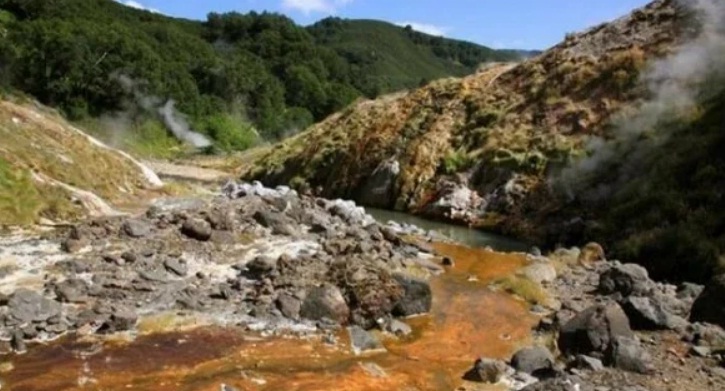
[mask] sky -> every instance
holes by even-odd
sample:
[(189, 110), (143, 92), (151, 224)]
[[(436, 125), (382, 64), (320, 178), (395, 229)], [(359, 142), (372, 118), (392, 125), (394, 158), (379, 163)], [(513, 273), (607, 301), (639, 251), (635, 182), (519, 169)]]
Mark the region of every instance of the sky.
[(422, 0), (116, 0), (130, 6), (147, 9), (176, 17), (205, 20), (207, 13), (235, 11), (245, 13), (251, 11), (267, 11), (283, 13), (304, 26), (328, 16), (356, 19), (377, 19), (403, 25), (410, 25), (422, 32), (470, 41), (494, 48), (545, 49), (561, 41), (567, 33), (579, 31), (626, 14), (633, 9), (645, 5), (649, 0)]

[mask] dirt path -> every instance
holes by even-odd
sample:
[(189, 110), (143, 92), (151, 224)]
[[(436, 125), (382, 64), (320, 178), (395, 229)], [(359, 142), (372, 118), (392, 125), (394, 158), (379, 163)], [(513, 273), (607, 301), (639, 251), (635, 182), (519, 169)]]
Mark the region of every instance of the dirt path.
[(153, 161), (147, 161), (143, 163), (151, 168), (158, 176), (174, 179), (207, 183), (218, 183), (223, 182), (234, 177), (234, 175), (223, 171), (212, 169), (199, 167), (191, 165), (184, 165), (167, 162)]

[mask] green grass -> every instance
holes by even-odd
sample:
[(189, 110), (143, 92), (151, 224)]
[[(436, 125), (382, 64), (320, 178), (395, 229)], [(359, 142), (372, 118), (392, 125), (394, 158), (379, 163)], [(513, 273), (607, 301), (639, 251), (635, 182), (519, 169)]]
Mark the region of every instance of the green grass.
[(530, 304), (544, 304), (548, 302), (550, 298), (544, 288), (539, 284), (524, 277), (514, 276), (509, 276), (495, 282), (494, 285), (495, 286), (502, 290), (520, 297)]
[(42, 209), (43, 203), (40, 195), (33, 183), (28, 172), (24, 170), (17, 170), (10, 166), (8, 162), (0, 158), (0, 225), (24, 225), (33, 223), (37, 218), (39, 213)]

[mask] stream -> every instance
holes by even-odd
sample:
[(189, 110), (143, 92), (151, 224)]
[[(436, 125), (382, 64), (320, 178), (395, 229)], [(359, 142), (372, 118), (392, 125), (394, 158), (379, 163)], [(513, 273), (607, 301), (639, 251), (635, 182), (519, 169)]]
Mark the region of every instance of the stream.
[(237, 327), (195, 326), (192, 320), (183, 328), (167, 328), (175, 314), (146, 321), (159, 324), (141, 327), (138, 335), (99, 340), (98, 336), (70, 337), (42, 346), (34, 346), (27, 354), (9, 357), (9, 362), (0, 362), (0, 378), (9, 389), (19, 391), (64, 390), (142, 390), (167, 391), (332, 390), (480, 390), (493, 389), (467, 383), (460, 378), (478, 356), (508, 359), (515, 350), (529, 342), (531, 328), (538, 320), (530, 314), (526, 304), (505, 293), (492, 291), (487, 287), (492, 281), (512, 274), (527, 262), (522, 253), (499, 253), (482, 248), (487, 245), (498, 251), (523, 250), (526, 245), (502, 237), (447, 224), (433, 222), (398, 213), (369, 210), (379, 220), (393, 220), (435, 230), (472, 247), (454, 244), (434, 243), (433, 247), (441, 255), (453, 259), (456, 265), (432, 280), (433, 306), (431, 314), (405, 319), (414, 331), (409, 337), (400, 338), (376, 332), (386, 350), (359, 355), (353, 354), (346, 330), (338, 331), (334, 345), (318, 334), (267, 336)]

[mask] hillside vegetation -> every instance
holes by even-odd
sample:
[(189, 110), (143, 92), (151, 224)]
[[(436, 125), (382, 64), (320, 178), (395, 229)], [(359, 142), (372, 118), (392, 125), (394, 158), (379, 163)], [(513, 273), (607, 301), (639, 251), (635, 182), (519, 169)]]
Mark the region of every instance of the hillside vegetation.
[(68, 221), (85, 215), (110, 211), (107, 201), (116, 206), (130, 206), (149, 190), (160, 185), (158, 179), (146, 172), (134, 161), (122, 153), (100, 144), (69, 124), (50, 109), (32, 102), (3, 96), (0, 100), (0, 180), (0, 225), (23, 225), (37, 223), (42, 218), (58, 221)]
[(210, 14), (205, 22), (176, 19), (124, 6), (112, 0), (0, 0), (0, 83), (36, 97), (43, 103), (58, 108), (73, 121), (118, 112), (151, 115), (169, 99), (175, 100), (177, 109), (186, 114), (193, 128), (218, 140), (220, 149), (245, 149), (249, 144), (246, 140), (234, 141), (239, 129), (229, 125), (240, 120), (250, 122), (265, 139), (281, 138), (337, 111), (361, 96), (373, 97), (378, 94), (417, 86), (421, 81), (472, 72), (481, 62), (516, 58), (516, 53), (493, 50), (472, 44), (432, 37), (383, 22), (327, 20), (305, 29), (279, 14)]
[[(399, 209), (497, 231), (552, 246), (594, 240), (604, 243), (613, 256), (643, 262), (658, 278), (704, 280), (721, 265), (724, 251), (725, 217), (722, 213), (722, 159), (719, 154), (722, 138), (722, 79), (713, 78), (712, 73), (722, 68), (716, 60), (723, 41), (715, 38), (707, 49), (679, 45), (706, 34), (719, 33), (704, 26), (713, 15), (688, 8), (693, 2), (657, 0), (625, 17), (567, 37), (565, 41), (537, 57), (518, 64), (494, 64), (481, 68), (476, 74), (460, 79), (441, 79), (417, 90), (359, 102), (296, 136), (266, 150), (256, 162), (245, 169), (244, 177), (271, 184), (286, 183), (330, 197), (352, 198), (374, 206)], [(710, 87), (708, 94), (690, 94), (701, 85)], [(631, 147), (624, 153), (611, 147), (621, 142)], [(698, 63), (703, 54), (711, 58), (707, 68)]]

